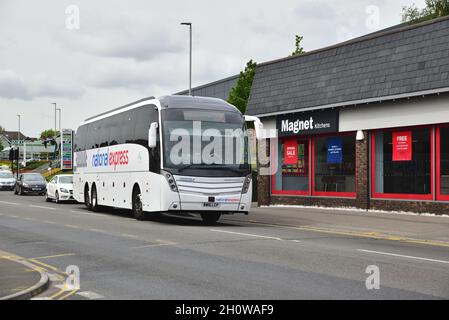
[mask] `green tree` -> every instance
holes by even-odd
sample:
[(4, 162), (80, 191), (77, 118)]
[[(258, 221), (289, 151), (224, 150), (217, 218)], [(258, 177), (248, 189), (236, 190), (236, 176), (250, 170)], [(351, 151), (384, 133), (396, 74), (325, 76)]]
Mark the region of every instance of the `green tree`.
[(52, 129), (47, 129), (49, 130), (44, 130), (46, 131), (41, 132), (40, 137), (41, 140), (45, 140), (49, 138), (54, 138), (56, 136), (56, 132)]
[(420, 10), (414, 4), (409, 7), (402, 7), (402, 22), (408, 22), (412, 24), (421, 22), (429, 20), (440, 17), (449, 15), (449, 0), (425, 0), (426, 7)]
[(248, 101), (249, 96), (251, 91), (252, 84), (256, 69), (257, 64), (251, 59), (246, 65), (245, 70), (241, 71), (239, 77), (235, 86), (231, 90), (229, 94), (228, 101), (231, 104), (235, 106), (243, 113), (245, 113)]
[(292, 52), (291, 56), (301, 55), (305, 53), (307, 53), (306, 52), (301, 45), (302, 39), (303, 41), (303, 36), (295, 35), (295, 50)]
[[(2, 135), (5, 130), (1, 125), (0, 128), (0, 135)], [(1, 142), (0, 140), (0, 150), (1, 152), (4, 148), (4, 147)]]

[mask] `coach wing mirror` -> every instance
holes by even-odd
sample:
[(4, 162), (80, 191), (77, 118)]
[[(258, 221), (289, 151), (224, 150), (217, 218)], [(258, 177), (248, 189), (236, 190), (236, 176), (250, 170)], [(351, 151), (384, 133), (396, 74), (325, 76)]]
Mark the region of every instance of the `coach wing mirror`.
[(254, 122), (254, 126), (256, 137), (258, 140), (262, 138), (262, 135), (263, 125), (259, 118), (254, 116), (246, 115), (244, 115), (245, 121), (248, 122)]
[(151, 123), (148, 135), (148, 146), (151, 148), (155, 148), (157, 144), (157, 135), (158, 123), (156, 122), (152, 122), (154, 123)]

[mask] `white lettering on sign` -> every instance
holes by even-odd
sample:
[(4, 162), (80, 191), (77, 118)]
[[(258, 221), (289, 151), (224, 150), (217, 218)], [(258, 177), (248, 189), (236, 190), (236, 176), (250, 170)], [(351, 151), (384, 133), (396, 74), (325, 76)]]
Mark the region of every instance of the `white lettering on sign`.
[(295, 133), (295, 134), (302, 130), (311, 130), (314, 128), (313, 123), (314, 122), (313, 117), (309, 117), (311, 118), (308, 120), (297, 120), (293, 122), (289, 121), (288, 119), (286, 120), (282, 120), (281, 131), (284, 132), (288, 131), (291, 132)]

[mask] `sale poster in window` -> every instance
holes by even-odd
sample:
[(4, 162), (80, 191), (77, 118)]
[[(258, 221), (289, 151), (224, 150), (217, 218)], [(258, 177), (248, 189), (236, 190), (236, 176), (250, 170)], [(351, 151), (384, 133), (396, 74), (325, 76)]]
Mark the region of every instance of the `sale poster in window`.
[(401, 132), (392, 132), (392, 148), (393, 146), (392, 155), (392, 161), (412, 161), (412, 131), (403, 131)]
[(289, 165), (295, 165), (297, 164), (298, 156), (298, 144), (296, 140), (286, 140), (284, 143), (284, 164)]

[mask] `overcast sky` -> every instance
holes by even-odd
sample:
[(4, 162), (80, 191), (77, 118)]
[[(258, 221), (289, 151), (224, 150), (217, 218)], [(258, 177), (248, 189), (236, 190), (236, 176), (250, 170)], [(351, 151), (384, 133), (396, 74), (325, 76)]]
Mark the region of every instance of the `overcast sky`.
[[(193, 24), (193, 87), (238, 73), (249, 59), (262, 62), (287, 56), (293, 51), (295, 34), (304, 35), (303, 46), (308, 51), (346, 40), (400, 23), (401, 9), (414, 3), (419, 7), (424, 7), (424, 0), (346, 0), (342, 1), (320, 0), (295, 1), (291, 0), (274, 1), (268, 0), (249, 1), (175, 0), (82, 1), (42, 0), (37, 1), (13, 0), (0, 0), (0, 125), (9, 130), (17, 130), (17, 114), (22, 114), (22, 132), (30, 136), (37, 136), (42, 130), (54, 127), (53, 101), (63, 108), (63, 127), (76, 129), (80, 122), (90, 116), (144, 97), (169, 94), (188, 89), (188, 28), (178, 23), (190, 20)], [(66, 21), (73, 27), (72, 10), (67, 15), (66, 10), (70, 4), (79, 7), (80, 29), (67, 29)]]

